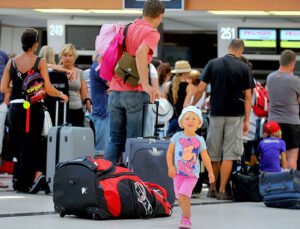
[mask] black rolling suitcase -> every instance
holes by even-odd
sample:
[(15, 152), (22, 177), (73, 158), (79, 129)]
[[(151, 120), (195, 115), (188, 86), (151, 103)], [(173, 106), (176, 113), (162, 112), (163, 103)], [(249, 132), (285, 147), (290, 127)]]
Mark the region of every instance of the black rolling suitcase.
[[(157, 126), (158, 119), (156, 115), (154, 137), (152, 138), (131, 138), (127, 139), (125, 149), (125, 161), (129, 169), (139, 176), (144, 182), (148, 182), (155, 183), (161, 186), (166, 189), (167, 193), (167, 198), (172, 205), (175, 201), (175, 196), (173, 184), (173, 179), (168, 176), (168, 169), (166, 159), (166, 155), (170, 140), (158, 139)], [(156, 113), (158, 116), (158, 110), (159, 102), (155, 100), (156, 108)]]
[(259, 180), (260, 184), (260, 192), (264, 199), (264, 204), (269, 207), (286, 208), (296, 209), (300, 209), (300, 171), (291, 170), (289, 171), (282, 172), (266, 173), (262, 173)]
[[(62, 91), (63, 94), (68, 95), (69, 95), (69, 86), (68, 79), (65, 73), (64, 72), (56, 71), (51, 71), (53, 72), (49, 72), (49, 76), (51, 84), (57, 89), (57, 90)], [(57, 98), (49, 96), (44, 99), (44, 105), (46, 106), (49, 113), (51, 117), (52, 123), (55, 123), (55, 119), (56, 105)], [(63, 111), (64, 107), (63, 103), (59, 103), (58, 123), (58, 125), (60, 125), (64, 124), (63, 121)]]

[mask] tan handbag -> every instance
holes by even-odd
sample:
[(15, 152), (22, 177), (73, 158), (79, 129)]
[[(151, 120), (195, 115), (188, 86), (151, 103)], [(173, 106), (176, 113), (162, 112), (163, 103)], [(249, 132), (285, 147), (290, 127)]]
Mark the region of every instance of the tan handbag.
[(133, 86), (137, 86), (141, 83), (137, 68), (136, 63), (135, 57), (131, 56), (130, 54), (125, 51), (124, 51), (115, 68), (115, 70), (114, 70), (117, 75), (124, 80), (124, 83), (127, 83)]

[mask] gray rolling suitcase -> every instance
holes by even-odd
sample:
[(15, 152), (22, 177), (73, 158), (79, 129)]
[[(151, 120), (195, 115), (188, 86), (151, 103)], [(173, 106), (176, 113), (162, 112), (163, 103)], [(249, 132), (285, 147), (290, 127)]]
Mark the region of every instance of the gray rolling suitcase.
[[(167, 190), (167, 198), (170, 203), (174, 204), (175, 200), (175, 196), (173, 183), (173, 179), (168, 176), (168, 169), (166, 159), (166, 155), (167, 151), (170, 141), (157, 139), (157, 117), (156, 119), (154, 137), (152, 138), (131, 138), (127, 139), (125, 149), (125, 162), (127, 163), (128, 169), (132, 170), (135, 174), (139, 176), (144, 182), (149, 182), (158, 184)], [(157, 108), (156, 110), (158, 113), (158, 101), (156, 104)]]
[[(59, 162), (72, 160), (76, 158), (85, 156), (89, 156), (93, 155), (94, 151), (94, 137), (93, 132), (91, 128), (81, 127), (77, 127), (69, 126), (65, 125), (57, 126), (58, 112), (58, 101), (56, 104), (56, 126), (49, 129), (47, 144), (47, 161), (46, 176), (46, 180), (49, 184), (51, 190), (53, 190), (53, 179), (55, 171), (56, 166)], [(66, 123), (66, 103), (64, 106), (64, 123)]]

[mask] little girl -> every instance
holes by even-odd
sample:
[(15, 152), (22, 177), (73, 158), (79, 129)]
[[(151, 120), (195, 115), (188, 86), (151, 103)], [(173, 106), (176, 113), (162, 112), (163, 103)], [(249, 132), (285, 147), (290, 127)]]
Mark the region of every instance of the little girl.
[(174, 188), (176, 197), (178, 201), (179, 205), (183, 212), (179, 227), (180, 228), (191, 228), (191, 223), (190, 219), (191, 215), (190, 203), (190, 199), (193, 189), (196, 184), (199, 177), (200, 168), (199, 157), (199, 153), (200, 153), (205, 166), (208, 171), (209, 182), (213, 183), (215, 180), (210, 159), (206, 149), (206, 145), (204, 139), (196, 134), (196, 130), (200, 128), (203, 121), (201, 111), (194, 106), (188, 106), (182, 110), (182, 112), (178, 120), (180, 127), (184, 129), (182, 132), (178, 132), (171, 138), (171, 142), (168, 149), (167, 154), (168, 176), (174, 179)]
[(265, 138), (259, 143), (258, 152), (260, 155), (261, 159), (260, 164), (260, 170), (264, 172), (279, 172), (281, 171), (280, 162), (280, 155), (281, 153), (282, 163), (282, 168), (285, 169), (287, 165), (286, 154), (286, 146), (285, 142), (281, 139), (281, 131), (279, 126), (277, 122), (273, 121), (270, 121), (265, 124), (264, 129), (264, 134), (263, 138)]

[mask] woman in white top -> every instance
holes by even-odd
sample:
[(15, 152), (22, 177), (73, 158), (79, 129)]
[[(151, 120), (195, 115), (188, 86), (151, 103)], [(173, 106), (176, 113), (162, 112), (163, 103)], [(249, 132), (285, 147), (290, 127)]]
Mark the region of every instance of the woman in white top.
[[(69, 107), (67, 117), (67, 122), (75, 126), (83, 126), (84, 117), (83, 108), (83, 102), (89, 97), (86, 84), (84, 78), (84, 74), (82, 70), (75, 67), (74, 68), (74, 64), (77, 58), (77, 54), (75, 46), (72, 44), (66, 44), (62, 49), (59, 55), (60, 59), (60, 66), (71, 71), (73, 76), (71, 81), (69, 79)], [(87, 108), (90, 113), (90, 102), (88, 99), (87, 104)]]

